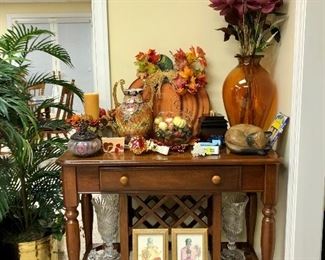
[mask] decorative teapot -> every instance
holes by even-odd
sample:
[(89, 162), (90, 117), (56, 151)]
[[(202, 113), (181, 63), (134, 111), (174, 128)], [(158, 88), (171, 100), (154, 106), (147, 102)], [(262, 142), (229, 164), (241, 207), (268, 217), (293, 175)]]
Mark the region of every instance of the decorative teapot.
[[(148, 137), (152, 128), (153, 117), (152, 110), (152, 102), (153, 94), (149, 101), (145, 102), (142, 97), (143, 89), (136, 88), (134, 89), (124, 89), (125, 80), (119, 80), (121, 81), (114, 83), (113, 94), (115, 106), (115, 129), (118, 135), (126, 137), (126, 142), (131, 136), (139, 135), (144, 137)], [(123, 103), (118, 102), (116, 94), (116, 90), (119, 84), (124, 95)]]

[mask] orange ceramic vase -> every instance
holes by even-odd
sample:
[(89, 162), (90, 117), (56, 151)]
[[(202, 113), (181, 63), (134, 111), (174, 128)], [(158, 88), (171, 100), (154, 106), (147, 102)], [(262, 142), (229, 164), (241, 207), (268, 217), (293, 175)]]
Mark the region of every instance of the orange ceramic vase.
[(276, 94), (276, 87), (270, 75), (260, 64), (261, 56), (250, 56), (246, 57), (240, 56), (236, 56), (240, 63), (230, 72), (225, 80), (223, 87), (223, 99), (228, 119), (231, 126), (242, 123), (252, 124), (264, 128), (274, 99)]

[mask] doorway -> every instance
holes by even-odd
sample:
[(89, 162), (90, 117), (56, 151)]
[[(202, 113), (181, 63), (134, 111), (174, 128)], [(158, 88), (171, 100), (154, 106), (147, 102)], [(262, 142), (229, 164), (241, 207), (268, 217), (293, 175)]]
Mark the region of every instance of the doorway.
[[(45, 17), (11, 17), (11, 24), (15, 23), (19, 23), (52, 31), (55, 35), (55, 41), (66, 49), (70, 55), (74, 67), (67, 66), (55, 58), (42, 53), (34, 53), (29, 57), (32, 60), (31, 73), (38, 72), (38, 73), (51, 72), (57, 78), (70, 81), (74, 78), (76, 86), (80, 88), (85, 92), (94, 92), (94, 81), (92, 57), (93, 48), (92, 47), (92, 28), (91, 15), (83, 14), (77, 16), (61, 15), (54, 15), (52, 14)], [(61, 92), (60, 88), (57, 86), (48, 86), (44, 94), (58, 99)], [(77, 113), (83, 113), (83, 106), (80, 100), (76, 98), (74, 101), (73, 110)]]

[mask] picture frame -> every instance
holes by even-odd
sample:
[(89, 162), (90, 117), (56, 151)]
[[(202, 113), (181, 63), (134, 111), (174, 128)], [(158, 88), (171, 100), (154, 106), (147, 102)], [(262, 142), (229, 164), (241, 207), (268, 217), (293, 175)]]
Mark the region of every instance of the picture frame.
[(125, 137), (102, 137), (102, 147), (104, 152), (107, 153), (123, 153), (124, 151), (124, 149)]
[(185, 229), (177, 228), (172, 230), (172, 260), (182, 260), (191, 259), (204, 260), (208, 260), (208, 245), (207, 241), (208, 237), (208, 228), (195, 228)]
[(132, 235), (133, 255), (133, 260), (153, 259), (156, 260), (168, 260), (168, 229), (133, 229)]

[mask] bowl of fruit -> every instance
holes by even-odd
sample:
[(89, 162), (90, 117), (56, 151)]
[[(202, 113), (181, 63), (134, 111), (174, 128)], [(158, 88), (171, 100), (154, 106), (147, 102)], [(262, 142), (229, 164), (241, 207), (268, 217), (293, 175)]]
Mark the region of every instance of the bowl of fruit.
[(184, 114), (176, 114), (172, 112), (161, 112), (155, 117), (154, 122), (153, 130), (154, 134), (154, 138), (158, 141), (164, 144), (169, 146), (188, 143), (192, 136), (192, 127), (190, 122), (189, 117)]

